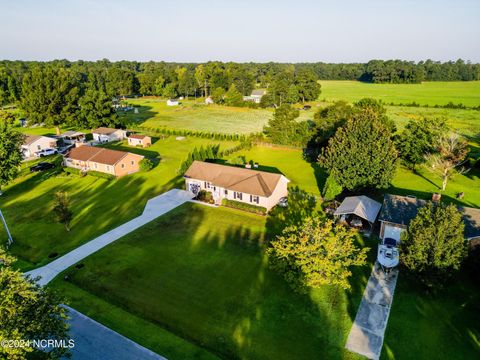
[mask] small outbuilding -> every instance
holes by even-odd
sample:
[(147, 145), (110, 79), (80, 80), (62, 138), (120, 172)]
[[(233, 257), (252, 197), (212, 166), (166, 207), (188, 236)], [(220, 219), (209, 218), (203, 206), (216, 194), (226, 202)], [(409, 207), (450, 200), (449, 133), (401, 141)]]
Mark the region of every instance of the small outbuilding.
[(362, 228), (362, 223), (360, 219), (367, 221), (372, 228), (374, 222), (375, 222), (382, 205), (378, 202), (366, 196), (358, 196), (346, 197), (334, 213), (334, 216), (340, 217), (343, 220), (352, 226)]
[(128, 144), (131, 146), (137, 146), (146, 148), (147, 147), (151, 146), (152, 142), (152, 140), (150, 136), (137, 134), (131, 134), (128, 138)]
[(177, 106), (179, 105), (179, 101), (176, 99), (170, 99), (168, 100), (167, 101), (167, 106)]

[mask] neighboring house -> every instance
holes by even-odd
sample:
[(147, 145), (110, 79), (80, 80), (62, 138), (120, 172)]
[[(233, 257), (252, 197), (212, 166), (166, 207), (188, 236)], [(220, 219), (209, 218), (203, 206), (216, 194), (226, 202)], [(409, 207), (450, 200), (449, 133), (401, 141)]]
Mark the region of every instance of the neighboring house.
[(60, 137), (63, 141), (64, 144), (69, 145), (73, 145), (77, 143), (82, 143), (86, 141), (86, 134), (82, 132), (72, 131), (66, 131), (60, 135)]
[(250, 96), (244, 96), (243, 99), (245, 101), (252, 101), (256, 103), (260, 103), (262, 97), (266, 94), (266, 90), (253, 90)]
[(151, 137), (149, 136), (143, 135), (133, 134), (129, 136), (128, 137), (128, 144), (131, 146), (136, 146), (147, 147), (151, 146), (152, 142)]
[(261, 171), (217, 164), (198, 161), (194, 161), (185, 174), (186, 189), (197, 195), (201, 189), (211, 192), (214, 200), (216, 204), (220, 204), (223, 199), (233, 200), (263, 207), (268, 211), (278, 203), (281, 198), (288, 195), (287, 185), (289, 181), (286, 177), (281, 174), (270, 173)]
[(177, 106), (179, 105), (179, 101), (175, 99), (170, 99), (168, 100), (167, 101), (167, 106)]
[(101, 127), (94, 130), (92, 130), (93, 140), (96, 142), (103, 143), (115, 141), (120, 141), (126, 138), (127, 137), (126, 133), (127, 133), (125, 130), (112, 128)]
[(139, 171), (139, 163), (144, 158), (143, 156), (127, 152), (89, 146), (82, 146), (71, 149), (64, 159), (64, 165), (68, 167), (76, 168), (82, 171), (97, 171), (113, 175), (118, 177)]
[[(382, 209), (379, 218), (381, 224), (380, 231), (380, 238), (384, 238), (388, 237), (396, 240), (400, 240), (401, 233), (406, 230), (410, 222), (417, 214), (419, 209), (427, 203), (427, 201), (413, 197), (385, 194)], [(465, 226), (465, 238), (469, 240), (480, 237), (480, 209), (459, 206), (458, 209), (462, 213)]]
[(210, 104), (214, 104), (214, 102), (212, 98), (210, 97), (212, 96), (208, 96), (205, 100), (205, 104), (209, 105)]
[(26, 135), (24, 142), (21, 146), (21, 150), (24, 158), (28, 158), (33, 157), (36, 152), (46, 149), (53, 149), (57, 147), (57, 141), (56, 139), (44, 136), (30, 135)]
[(376, 220), (382, 206), (380, 203), (366, 196), (358, 196), (346, 197), (334, 213), (334, 216), (338, 216), (341, 220), (346, 221), (357, 218), (365, 219), (370, 225), (372, 228)]

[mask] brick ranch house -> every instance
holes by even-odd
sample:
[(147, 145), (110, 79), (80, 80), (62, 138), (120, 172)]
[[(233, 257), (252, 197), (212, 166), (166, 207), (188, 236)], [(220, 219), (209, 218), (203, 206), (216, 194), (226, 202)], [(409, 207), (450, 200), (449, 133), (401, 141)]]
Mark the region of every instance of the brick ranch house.
[(119, 177), (139, 171), (139, 163), (144, 158), (143, 156), (127, 152), (120, 151), (96, 147), (86, 146), (82, 146), (71, 149), (69, 152), (64, 158), (64, 166), (80, 169), (82, 171), (97, 171), (113, 175)]
[(186, 185), (186, 189), (197, 195), (199, 191), (204, 190), (212, 193), (215, 204), (221, 204), (222, 199), (233, 200), (257, 206), (265, 207), (268, 211), (277, 204), (282, 197), (286, 197), (288, 194), (287, 186), (289, 181), (284, 175), (255, 170), (198, 161), (194, 161), (184, 175)]
[[(418, 199), (414, 197), (385, 194), (382, 209), (379, 218), (380, 224), (380, 238), (384, 239), (388, 237), (399, 241), (402, 232), (406, 230), (411, 220), (415, 218), (420, 208), (426, 205), (427, 201), (422, 199)], [(458, 210), (462, 213), (463, 221), (465, 225), (464, 235), (467, 240), (480, 239), (480, 209), (468, 207), (458, 206)]]

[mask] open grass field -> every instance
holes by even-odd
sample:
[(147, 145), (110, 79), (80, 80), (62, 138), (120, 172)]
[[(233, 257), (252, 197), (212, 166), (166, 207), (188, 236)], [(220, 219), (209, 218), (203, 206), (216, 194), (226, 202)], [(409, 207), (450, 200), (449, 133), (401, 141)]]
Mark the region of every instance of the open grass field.
[[(69, 282), (60, 277), (51, 286), (69, 292), (72, 285), (82, 290), (73, 292), (72, 303), (74, 307), (95, 317), (96, 311), (90, 309), (92, 295), (148, 322), (150, 326), (128, 329), (134, 339), (171, 359), (185, 359), (177, 352), (187, 352), (181, 348), (165, 350), (162, 341), (153, 342), (159, 328), (163, 328), (225, 359), (355, 359), (359, 357), (345, 350), (344, 345), (370, 270), (370, 264), (357, 271), (352, 281), (352, 291), (345, 291), (337, 287), (326, 286), (301, 296), (292, 292), (284, 280), (269, 269), (263, 250), (265, 235), (265, 218), (226, 208), (213, 208), (195, 204), (185, 204), (84, 260), (84, 267), (67, 270)], [(99, 315), (110, 324), (117, 321), (108, 312)], [(117, 329), (125, 329), (125, 325), (120, 325)]]
[[(29, 174), (28, 168), (33, 163), (26, 163), (20, 177), (4, 189), (4, 194), (0, 199), (0, 206), (6, 218), (15, 241), (11, 252), (25, 262), (21, 264), (26, 268), (42, 265), (52, 260), (49, 255), (62, 254), (90, 240), (108, 230), (140, 214), (147, 200), (171, 188), (182, 186), (183, 180), (177, 173), (179, 166), (195, 146), (220, 143), (222, 148), (232, 147), (236, 144), (230, 141), (222, 142), (196, 138), (188, 138), (179, 142), (172, 136), (154, 143), (152, 147), (145, 149), (127, 147), (125, 143), (113, 145), (110, 147), (139, 153), (157, 159), (158, 165), (150, 171), (129, 175), (116, 180), (101, 179), (91, 176), (81, 177), (64, 173), (58, 168), (42, 173)], [(61, 224), (55, 221), (52, 212), (55, 191), (66, 191), (71, 199), (71, 207), (74, 214), (71, 232), (66, 232)]]
[(165, 99), (147, 98), (141, 98), (139, 99), (129, 99), (128, 104), (140, 105), (139, 114), (135, 114), (131, 112), (121, 115), (126, 117), (130, 121), (150, 127), (160, 128), (164, 127), (171, 128), (213, 132), (247, 134), (261, 131), (264, 125), (272, 115), (272, 110), (231, 107), (216, 105), (205, 105), (201, 99), (195, 100), (183, 100), (181, 105), (177, 106), (167, 106)]
[(402, 104), (415, 102), (421, 105), (444, 105), (450, 102), (457, 104), (461, 103), (466, 106), (473, 107), (480, 106), (480, 81), (456, 82), (424, 82), (420, 84), (377, 84), (365, 83), (357, 81), (329, 81), (321, 80), (322, 91), (320, 98), (327, 101), (340, 100), (345, 100), (349, 102), (359, 101), (362, 98), (369, 97), (382, 100), (386, 103)]

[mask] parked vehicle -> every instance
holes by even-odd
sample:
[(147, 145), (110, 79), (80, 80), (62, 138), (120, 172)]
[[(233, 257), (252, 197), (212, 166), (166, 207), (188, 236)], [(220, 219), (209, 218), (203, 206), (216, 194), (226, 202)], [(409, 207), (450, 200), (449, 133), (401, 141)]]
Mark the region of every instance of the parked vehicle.
[(278, 205), (281, 207), (287, 207), (288, 205), (288, 201), (287, 197), (283, 197), (279, 200)]
[(59, 152), (55, 149), (49, 148), (48, 149), (44, 149), (35, 153), (35, 157), (43, 157), (57, 154)]
[(55, 168), (56, 165), (52, 163), (48, 162), (41, 162), (31, 167), (30, 168), (30, 172), (38, 172), (45, 171), (50, 169)]

